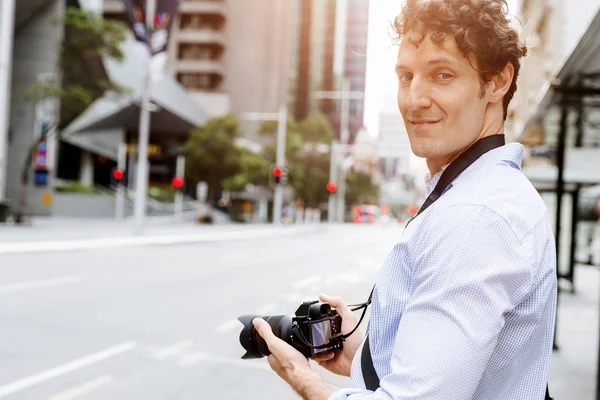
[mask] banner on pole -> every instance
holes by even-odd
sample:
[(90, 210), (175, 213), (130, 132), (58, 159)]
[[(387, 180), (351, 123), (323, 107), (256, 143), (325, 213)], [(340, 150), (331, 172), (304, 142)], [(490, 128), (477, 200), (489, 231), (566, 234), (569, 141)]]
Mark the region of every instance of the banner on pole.
[(127, 11), (128, 18), (134, 33), (137, 40), (147, 45), (153, 55), (160, 53), (167, 49), (169, 33), (176, 15), (179, 2), (179, 0), (156, 0), (156, 8), (153, 20), (152, 29), (149, 31), (146, 24), (146, 0), (123, 0)]

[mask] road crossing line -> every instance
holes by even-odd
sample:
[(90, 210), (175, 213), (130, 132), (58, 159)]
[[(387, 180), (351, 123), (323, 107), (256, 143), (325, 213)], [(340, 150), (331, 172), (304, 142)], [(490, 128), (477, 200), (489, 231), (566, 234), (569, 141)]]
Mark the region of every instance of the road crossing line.
[(4, 398), (9, 395), (22, 391), (36, 385), (91, 365), (122, 354), (132, 350), (138, 345), (134, 342), (127, 342), (67, 363), (59, 366), (19, 380), (13, 382), (0, 387), (0, 398)]

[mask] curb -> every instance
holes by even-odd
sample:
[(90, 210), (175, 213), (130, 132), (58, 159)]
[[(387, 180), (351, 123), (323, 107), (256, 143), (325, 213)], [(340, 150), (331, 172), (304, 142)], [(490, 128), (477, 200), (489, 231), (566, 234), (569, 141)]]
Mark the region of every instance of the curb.
[(179, 234), (168, 234), (148, 236), (127, 236), (103, 238), (47, 241), (37, 241), (6, 243), (0, 244), (0, 254), (40, 253), (117, 248), (157, 245), (167, 246), (180, 244), (244, 240), (249, 240), (276, 237), (287, 237), (305, 234), (326, 232), (327, 228), (321, 226), (309, 227), (286, 227), (269, 229), (249, 230)]

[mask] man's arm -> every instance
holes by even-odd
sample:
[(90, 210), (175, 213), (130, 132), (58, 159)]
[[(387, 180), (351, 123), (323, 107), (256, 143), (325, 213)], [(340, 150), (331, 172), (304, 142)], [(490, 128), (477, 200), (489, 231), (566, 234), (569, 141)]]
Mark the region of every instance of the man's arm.
[(381, 387), (374, 392), (357, 389), (341, 389), (330, 400), (422, 400), (471, 399), (487, 366), (505, 322), (504, 315), (523, 299), (531, 289), (531, 278), (526, 251), (506, 222), (492, 211), (482, 206), (461, 205), (447, 209), (443, 217), (423, 227), (429, 237), (424, 244), (428, 248), (420, 254), (414, 254), (414, 290), (403, 313), (396, 335), (391, 362), (391, 373), (381, 378)]
[[(472, 397), (496, 346), (499, 334), (504, 325), (504, 315), (523, 299), (531, 288), (531, 277), (526, 253), (508, 224), (494, 212), (482, 206), (461, 205), (448, 208), (441, 218), (424, 227), (428, 232), (427, 250), (420, 254), (414, 254), (414, 290), (404, 311), (396, 334), (391, 362), (391, 373), (381, 378), (381, 387), (374, 392), (360, 389), (341, 389), (327, 397), (326, 384), (308, 365), (300, 365), (296, 373), (283, 373), (294, 369), (294, 363), (285, 362), (293, 354), (270, 350), (279, 356), (269, 356), (269, 362), (275, 371), (297, 391), (306, 385), (314, 387), (314, 392), (299, 393), (309, 400), (423, 400), (468, 399)], [(294, 352), (292, 347), (280, 340)], [(265, 322), (263, 327), (270, 328)]]

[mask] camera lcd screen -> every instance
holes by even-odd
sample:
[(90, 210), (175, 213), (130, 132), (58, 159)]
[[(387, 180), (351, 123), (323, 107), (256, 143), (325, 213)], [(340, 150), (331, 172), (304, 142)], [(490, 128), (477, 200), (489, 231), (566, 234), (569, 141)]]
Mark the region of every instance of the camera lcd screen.
[[(324, 344), (328, 343), (331, 336), (331, 322), (328, 320), (322, 322), (316, 323), (311, 325), (312, 341), (313, 346), (320, 346)], [(329, 350), (327, 348), (323, 348), (321, 349), (314, 349), (315, 354)]]

